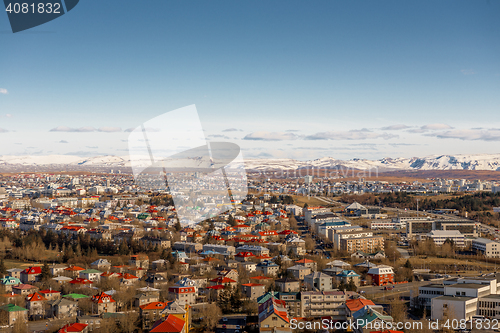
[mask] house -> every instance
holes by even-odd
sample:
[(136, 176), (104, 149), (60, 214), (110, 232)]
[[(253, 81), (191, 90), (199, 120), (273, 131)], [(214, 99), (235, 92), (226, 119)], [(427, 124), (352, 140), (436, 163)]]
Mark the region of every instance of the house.
[(64, 274), (64, 270), (69, 266), (62, 264), (54, 264), (49, 266), (50, 272), (53, 276), (57, 276), (63, 274)]
[(345, 305), (346, 303), (346, 315), (348, 318), (352, 316), (352, 314), (356, 312), (362, 308), (368, 305), (369, 306), (375, 306), (375, 304), (370, 300), (362, 298), (358, 298), (356, 299), (352, 299), (346, 300)]
[(331, 276), (321, 272), (314, 272), (310, 274), (309, 274), (304, 277), (304, 281), (309, 290), (320, 291), (329, 291), (333, 290), (332, 283), (332, 278)]
[(41, 290), (40, 292), (48, 301), (60, 299), (61, 297), (61, 292), (59, 291), (53, 290), (50, 288), (51, 289)]
[(251, 259), (256, 257), (253, 253), (249, 252), (240, 252), (235, 255), (235, 260), (236, 260), (240, 262), (245, 262), (250, 260)]
[(37, 292), (39, 289), (36, 287), (32, 285), (26, 284), (19, 284), (21, 285), (12, 286), (12, 292), (15, 294), (19, 295), (26, 296), (29, 294), (31, 294)]
[(68, 274), (73, 277), (77, 277), (79, 274), (79, 272), (85, 270), (84, 268), (77, 266), (71, 266), (69, 267), (64, 269), (64, 271)]
[(129, 265), (137, 268), (141, 268), (146, 270), (149, 269), (149, 258), (147, 255), (143, 254), (139, 254), (137, 255), (132, 255), (129, 260)]
[(355, 272), (356, 271), (350, 270), (342, 270), (341, 272), (335, 275), (335, 280), (339, 283), (343, 282), (345, 285), (349, 284), (351, 279), (352, 279), (355, 285), (358, 286), (360, 285), (360, 275)]
[(243, 262), (239, 264), (239, 265), (249, 273), (257, 272), (256, 271), (257, 263), (251, 262)]
[(250, 283), (245, 283), (247, 284), (242, 284), (242, 291), (244, 295), (246, 295), (247, 299), (254, 300), (266, 293), (266, 289), (264, 284)]
[(388, 285), (386, 284), (393, 283), (394, 281), (394, 273), (392, 267), (384, 265), (378, 265), (380, 266), (373, 267), (368, 270), (367, 275), (367, 276), (371, 277), (372, 281), (372, 284), (379, 286)]
[(28, 316), (30, 317), (34, 317), (41, 318), (45, 316), (45, 304), (47, 300), (44, 296), (37, 292), (30, 294), (26, 297), (26, 306), (28, 310)]
[(78, 311), (78, 303), (67, 298), (60, 298), (52, 301), (48, 301), (50, 308), (49, 316), (55, 318), (59, 318), (57, 319), (72, 317), (76, 316)]
[(4, 286), (4, 290), (7, 292), (13, 291), (12, 290), (12, 286), (18, 285), (22, 283), (21, 282), (20, 279), (9, 276), (3, 277), (5, 278), (0, 279), (0, 285)]
[(210, 280), (210, 284), (211, 286), (220, 285), (233, 287), (234, 286), (237, 284), (237, 281), (231, 279), (226, 277), (220, 276), (216, 278)]
[(274, 281), (276, 286), (283, 292), (299, 292), (300, 290), (300, 281), (296, 279), (290, 278), (281, 278), (283, 279), (278, 279)]
[(79, 277), (83, 279), (86, 279), (93, 282), (99, 282), (102, 272), (98, 270), (94, 269), (87, 269), (79, 272)]
[(27, 283), (34, 282), (38, 281), (38, 278), (41, 274), (41, 267), (32, 266), (27, 268), (21, 272), (20, 276), (20, 280), (24, 283), (26, 284)]
[(120, 282), (122, 285), (126, 285), (129, 286), (134, 284), (140, 279), (136, 276), (128, 273), (124, 273), (122, 276), (121, 280), (120, 278)]
[(151, 287), (156, 288), (160, 287), (168, 283), (168, 279), (166, 279), (164, 275), (156, 273), (157, 274), (149, 274), (147, 278), (145, 280), (146, 284)]
[(75, 323), (71, 324), (68, 324), (62, 327), (58, 332), (59, 333), (67, 333), (71, 332), (72, 333), (87, 333), (89, 332), (87, 324), (79, 323)]
[[(273, 295), (268, 298), (264, 303), (260, 304), (258, 310), (259, 314), (258, 316), (259, 324), (260, 328), (290, 328), (290, 321), (287, 310), (285, 301), (279, 300)], [(286, 330), (283, 332), (287, 332)]]
[(156, 247), (161, 249), (170, 248), (171, 242), (167, 239), (165, 239), (158, 237), (143, 236), (138, 242), (144, 246), (151, 246), (152, 248), (156, 248)]
[(137, 307), (141, 307), (141, 306), (159, 301), (159, 295), (160, 291), (161, 290), (147, 287), (145, 288), (141, 288), (141, 293), (136, 295), (135, 298), (134, 305)]
[(182, 286), (176, 285), (168, 288), (168, 296), (169, 300), (175, 300), (179, 302), (181, 304), (187, 304), (191, 305), (196, 303), (196, 290), (194, 286)]
[(271, 261), (265, 261), (258, 263), (256, 267), (257, 271), (261, 271), (263, 275), (272, 276), (276, 276), (279, 270), (279, 266), (275, 263)]
[(19, 321), (23, 322), (27, 322), (28, 318), (27, 317), (28, 310), (19, 306), (12, 304), (7, 304), (0, 307), (0, 317), (1, 325), (12, 325)]
[(15, 278), (21, 279), (21, 272), (25, 270), (17, 268), (7, 269), (8, 275), (9, 276)]
[(287, 272), (291, 272), (293, 276), (297, 279), (302, 280), (304, 280), (305, 276), (311, 273), (311, 268), (303, 266), (304, 265), (297, 265), (287, 268)]
[(150, 330), (155, 322), (161, 318), (161, 313), (163, 309), (167, 306), (167, 302), (152, 302), (139, 306), (139, 310), (142, 321), (142, 330)]
[(316, 271), (317, 269), (317, 264), (314, 260), (303, 258), (305, 259), (302, 259), (294, 262), (299, 265), (301, 265), (307, 267), (311, 269), (311, 271)]
[(111, 267), (111, 263), (106, 259), (99, 259), (91, 263), (91, 267), (97, 270), (106, 271), (110, 269)]
[(168, 315), (167, 317), (157, 321), (149, 332), (152, 333), (162, 333), (166, 332), (173, 333), (186, 333), (186, 322), (183, 320), (173, 315)]
[(103, 292), (100, 293), (94, 296), (92, 296), (91, 301), (97, 305), (96, 307), (93, 307), (93, 314), (97, 314), (100, 315), (104, 313), (112, 312), (112, 313), (116, 312), (116, 302), (112, 297), (107, 294)]

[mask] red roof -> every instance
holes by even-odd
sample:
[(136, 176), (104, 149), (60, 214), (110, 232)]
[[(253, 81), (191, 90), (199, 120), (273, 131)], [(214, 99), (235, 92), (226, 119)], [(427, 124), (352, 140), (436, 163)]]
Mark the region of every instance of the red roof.
[(92, 284), (93, 282), (89, 280), (84, 278), (78, 278), (80, 277), (76, 278), (71, 281), (68, 282), (71, 284)]
[(211, 289), (216, 290), (224, 289), (225, 287), (224, 285), (218, 284), (220, 285), (216, 285), (208, 287), (207, 288), (207, 289)]
[(272, 279), (274, 278), (263, 276), (258, 276), (254, 277), (250, 277), (250, 279), (259, 280), (265, 280)]
[(58, 333), (73, 332), (81, 332), (88, 326), (87, 324), (79, 323), (76, 323), (72, 324), (68, 324), (62, 327), (58, 332)]
[(166, 302), (153, 302), (141, 306), (139, 307), (143, 310), (154, 310), (166, 308), (167, 304)]
[(99, 294), (92, 296), (91, 300), (94, 302), (99, 303), (111, 303), (116, 302), (111, 296), (103, 292), (99, 293)]
[(45, 294), (53, 294), (62, 293), (59, 291), (54, 290), (50, 289), (46, 289), (48, 290), (44, 290), (40, 291), (40, 293)]
[(259, 286), (264, 286), (263, 284), (251, 283), (245, 283), (247, 284), (242, 284), (242, 286), (254, 287)]
[(29, 294), (26, 299), (26, 300), (30, 302), (41, 301), (46, 301), (47, 299), (42, 295), (36, 292), (33, 294)]
[(80, 271), (85, 270), (85, 269), (78, 266), (70, 266), (70, 267), (63, 269), (66, 271)]
[(41, 267), (37, 267), (33, 266), (34, 267), (29, 267), (25, 269), (22, 273), (27, 274), (41, 274)]
[(159, 321), (155, 323), (153, 327), (149, 332), (154, 333), (177, 333), (182, 331), (185, 325), (185, 321), (171, 314), (163, 321)]
[(302, 259), (294, 262), (299, 263), (312, 263), (316, 262), (314, 260), (303, 258), (305, 259)]
[(249, 252), (240, 252), (235, 256), (238, 257), (255, 257), (255, 255), (253, 253)]
[(221, 277), (223, 276), (210, 280), (210, 282), (215, 282), (219, 284), (230, 283), (235, 283), (236, 281), (226, 277)]
[(365, 299), (353, 299), (345, 301), (346, 307), (348, 307), (351, 312), (352, 313), (353, 313), (359, 310), (365, 306), (368, 305), (375, 305), (371, 300)]

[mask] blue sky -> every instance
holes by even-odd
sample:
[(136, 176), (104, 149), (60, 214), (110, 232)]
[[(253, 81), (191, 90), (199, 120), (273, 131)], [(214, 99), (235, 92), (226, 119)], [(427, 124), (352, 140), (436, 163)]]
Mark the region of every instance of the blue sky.
[(500, 3), (495, 1), (271, 1), (218, 1), (106, 0), (102, 1), (81, 1), (75, 9), (56, 20), (24, 32), (12, 34), (5, 12), (0, 17), (0, 155), (45, 154), (76, 154), (87, 156), (103, 154), (127, 155), (127, 130), (168, 111), (195, 103), (208, 138), (234, 142), (243, 147), (245, 158), (270, 157), (310, 159), (328, 156), (344, 159), (423, 156), (433, 154), (499, 153), (500, 125), (498, 114), (500, 102)]

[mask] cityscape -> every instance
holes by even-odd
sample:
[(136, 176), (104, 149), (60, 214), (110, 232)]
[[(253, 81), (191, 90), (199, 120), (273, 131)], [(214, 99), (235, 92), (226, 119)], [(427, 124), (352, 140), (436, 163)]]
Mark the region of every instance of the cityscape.
[(500, 2), (485, 0), (382, 0), (168, 1), (5, 0), (0, 19), (0, 333), (492, 333), (500, 331), (500, 88)]

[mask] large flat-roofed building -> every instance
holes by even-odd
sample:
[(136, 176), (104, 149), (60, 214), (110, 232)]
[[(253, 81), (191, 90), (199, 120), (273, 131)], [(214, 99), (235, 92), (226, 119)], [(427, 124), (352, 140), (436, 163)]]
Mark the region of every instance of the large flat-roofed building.
[(407, 220), (407, 237), (410, 238), (421, 235), (425, 235), (429, 233), (434, 230), (439, 230), (448, 231), (457, 230), (462, 234), (467, 237), (478, 237), (478, 224), (477, 222), (465, 219), (435, 219), (433, 220)]
[(346, 296), (343, 291), (326, 291), (322, 292), (312, 291), (301, 292), (300, 298), (301, 298), (301, 309), (300, 317), (322, 317), (326, 316), (330, 317), (334, 320), (345, 320), (346, 311), (345, 306)]
[(346, 251), (349, 253), (353, 253), (357, 251), (361, 251), (367, 253), (373, 253), (379, 251), (384, 251), (384, 238), (381, 236), (368, 236), (370, 237), (348, 238), (344, 238), (340, 240), (340, 251)]
[(420, 286), (419, 289), (418, 302), (423, 306), (425, 306), (425, 308), (430, 309), (431, 307), (431, 302), (433, 298), (439, 297), (444, 295), (444, 285), (442, 284), (428, 284), (430, 285)]
[(347, 229), (339, 230), (331, 234), (333, 236), (332, 241), (334, 245), (334, 248), (339, 249), (340, 249), (340, 243), (342, 239), (357, 238), (368, 237), (372, 237), (373, 235), (373, 231), (364, 229), (360, 227), (355, 227), (355, 230), (349, 229)]
[(491, 319), (500, 319), (500, 295), (496, 294), (491, 294), (486, 296), (478, 298), (477, 311), (477, 315), (484, 316)]
[(427, 234), (427, 238), (432, 239), (437, 246), (441, 246), (448, 240), (452, 241), (455, 246), (460, 247), (464, 247), (465, 245), (465, 236), (462, 234), (457, 230), (433, 230)]
[(455, 319), (459, 320), (463, 319), (470, 320), (476, 314), (477, 308), (477, 304), (478, 300), (476, 297), (458, 296), (441, 296), (432, 299), (431, 304), (431, 316), (432, 320), (438, 320)]
[(335, 238), (337, 233), (342, 233), (356, 231), (361, 231), (365, 230), (361, 227), (356, 225), (352, 225), (350, 226), (344, 226), (337, 228), (333, 229), (329, 229), (327, 233), (327, 237), (331, 242), (335, 244)]
[(500, 258), (500, 243), (497, 242), (489, 239), (481, 238), (477, 238), (472, 241), (472, 249), (488, 258)]

